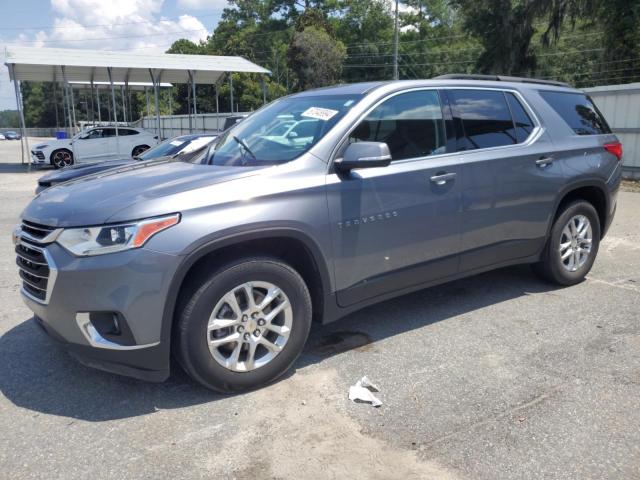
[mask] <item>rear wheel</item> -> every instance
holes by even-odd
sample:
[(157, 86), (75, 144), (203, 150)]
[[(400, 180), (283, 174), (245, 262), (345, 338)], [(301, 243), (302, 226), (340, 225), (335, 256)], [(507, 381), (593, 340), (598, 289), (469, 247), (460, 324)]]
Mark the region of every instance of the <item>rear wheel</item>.
[(72, 152), (66, 149), (59, 149), (52, 152), (50, 159), (52, 165), (57, 169), (63, 168), (69, 166), (73, 164), (73, 156)]
[(276, 259), (257, 258), (238, 260), (219, 269), (204, 280), (186, 302), (181, 312), (176, 332), (178, 360), (189, 375), (208, 388), (227, 393), (249, 390), (271, 382), (287, 371), (302, 351), (308, 335), (311, 323), (311, 302), (308, 290), (301, 276), (288, 265)]
[(573, 285), (582, 281), (588, 273), (592, 267), (598, 251), (600, 238), (600, 224), (598, 215), (592, 204), (583, 200), (576, 200), (566, 205), (556, 219), (546, 246), (542, 261), (534, 265), (534, 271), (547, 280), (562, 285)]
[(134, 147), (134, 149), (132, 151), (132, 157), (135, 157), (141, 154), (145, 151), (149, 149), (150, 147), (146, 145), (141, 145)]

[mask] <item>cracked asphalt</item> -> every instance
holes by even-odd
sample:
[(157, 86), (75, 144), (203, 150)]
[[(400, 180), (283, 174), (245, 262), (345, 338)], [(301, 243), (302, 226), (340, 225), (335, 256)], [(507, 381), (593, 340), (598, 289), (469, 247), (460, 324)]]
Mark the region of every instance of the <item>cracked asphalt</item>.
[[(640, 479), (640, 193), (621, 192), (616, 218), (587, 281), (571, 288), (557, 288), (541, 282), (525, 267), (509, 268), (439, 286), (367, 308), (331, 325), (314, 327), (309, 343), (294, 371), (272, 386), (248, 394), (225, 397), (203, 390), (176, 367), (171, 378), (163, 384), (149, 384), (89, 369), (78, 364), (37, 329), (21, 299), (9, 232), (32, 195), (39, 172), (27, 174), (18, 163), (18, 142), (0, 142), (0, 473), (0, 479), (45, 478), (226, 478), (249, 479), (292, 478), (540, 479)], [(347, 401), (348, 387), (365, 374), (379, 386), (383, 406), (377, 409)]]

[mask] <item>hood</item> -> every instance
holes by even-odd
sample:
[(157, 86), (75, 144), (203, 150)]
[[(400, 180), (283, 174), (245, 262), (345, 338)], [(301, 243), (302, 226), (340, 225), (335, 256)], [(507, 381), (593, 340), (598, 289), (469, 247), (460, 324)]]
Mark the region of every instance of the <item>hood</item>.
[(196, 164), (173, 160), (149, 162), (136, 162), (130, 165), (87, 176), (46, 189), (33, 200), (22, 213), (22, 219), (55, 227), (64, 227), (98, 225), (111, 221), (132, 220), (136, 218), (119, 219), (115, 214), (135, 204), (146, 212), (152, 212), (148, 216), (170, 213), (171, 201), (166, 198), (184, 192), (248, 176), (254, 175), (265, 167), (224, 167)]
[(115, 160), (93, 163), (81, 163), (59, 170), (53, 171), (45, 175), (38, 180), (39, 184), (51, 184), (64, 182), (84, 176), (133, 163), (136, 162), (130, 159)]
[(45, 148), (53, 148), (64, 147), (69, 148), (72, 144), (72, 139), (62, 139), (58, 140), (56, 139), (52, 139), (47, 141), (41, 142), (37, 144), (32, 148), (35, 150)]

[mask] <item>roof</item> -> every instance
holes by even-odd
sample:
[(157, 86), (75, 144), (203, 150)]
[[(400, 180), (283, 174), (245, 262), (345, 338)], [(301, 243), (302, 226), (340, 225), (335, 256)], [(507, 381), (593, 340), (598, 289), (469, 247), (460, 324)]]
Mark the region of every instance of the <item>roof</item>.
[(241, 57), (235, 56), (188, 55), (180, 54), (143, 54), (93, 50), (24, 47), (6, 47), (5, 64), (14, 64), (13, 74), (10, 69), (11, 79), (30, 81), (62, 81), (62, 66), (65, 67), (67, 81), (94, 81), (109, 82), (107, 68), (112, 67), (113, 82), (147, 82), (151, 80), (149, 70), (153, 71), (155, 75), (159, 74), (161, 81), (175, 83), (189, 83), (188, 71), (194, 72), (196, 82), (202, 84), (212, 84), (217, 82), (221, 76), (228, 72), (269, 74), (270, 71)]
[(532, 82), (480, 79), (472, 79), (434, 78), (435, 79), (413, 80), (398, 80), (335, 85), (330, 87), (324, 87), (293, 94), (292, 93), (291, 97), (331, 95), (359, 94), (364, 95), (383, 87), (385, 91), (394, 91), (398, 89), (414, 88), (481, 87), (503, 89), (507, 88), (516, 90), (529, 89), (537, 89), (554, 90), (576, 92), (577, 90), (569, 86)]
[(296, 93), (295, 96), (305, 96), (332, 95), (336, 94), (341, 95), (366, 94), (373, 89), (385, 84), (392, 83), (387, 81), (378, 81), (376, 82), (363, 82), (347, 84), (341, 84), (327, 87), (323, 87)]

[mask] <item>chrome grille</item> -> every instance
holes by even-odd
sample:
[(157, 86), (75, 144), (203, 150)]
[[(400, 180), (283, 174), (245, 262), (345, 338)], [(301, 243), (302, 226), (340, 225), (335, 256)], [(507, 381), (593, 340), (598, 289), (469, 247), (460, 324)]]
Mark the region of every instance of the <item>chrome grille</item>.
[(46, 245), (52, 242), (60, 231), (51, 227), (27, 221), (23, 221), (17, 235), (15, 250), (16, 256), (16, 263), (19, 269), (19, 275), (22, 281), (22, 291), (28, 296), (41, 303), (48, 303), (50, 293), (53, 287), (57, 271), (46, 249)]
[(32, 239), (37, 240), (41, 240), (55, 230), (53, 227), (42, 225), (27, 221), (23, 221), (21, 228), (22, 231), (27, 233)]

